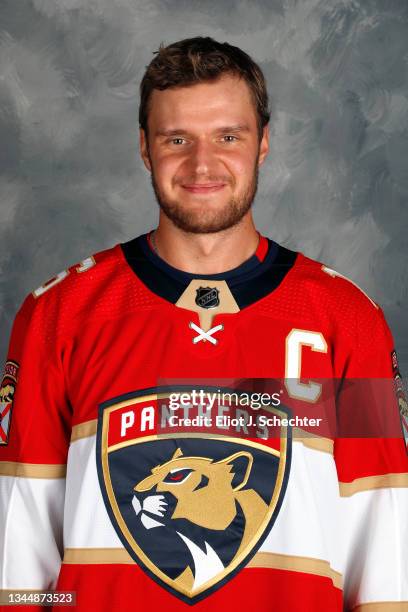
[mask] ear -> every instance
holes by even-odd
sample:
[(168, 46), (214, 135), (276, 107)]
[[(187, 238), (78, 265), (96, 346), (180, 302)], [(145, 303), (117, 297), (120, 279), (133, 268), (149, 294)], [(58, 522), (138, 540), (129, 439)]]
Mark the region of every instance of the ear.
[(224, 463), (230, 466), (230, 470), (233, 474), (233, 478), (232, 485), (233, 491), (237, 491), (244, 487), (248, 481), (253, 462), (253, 456), (248, 452), (242, 451), (233, 454), (224, 459), (217, 462), (217, 464)]
[(269, 151), (269, 125), (267, 124), (268, 125), (264, 126), (261, 140), (259, 148), (259, 154), (258, 165), (261, 165), (264, 161)]
[(148, 145), (147, 137), (145, 132), (144, 129), (140, 128), (139, 131), (139, 139), (140, 153), (145, 166), (150, 173), (151, 171), (151, 166)]
[(175, 451), (171, 459), (172, 460), (176, 459), (181, 456), (183, 456), (183, 454), (182, 450), (178, 447)]

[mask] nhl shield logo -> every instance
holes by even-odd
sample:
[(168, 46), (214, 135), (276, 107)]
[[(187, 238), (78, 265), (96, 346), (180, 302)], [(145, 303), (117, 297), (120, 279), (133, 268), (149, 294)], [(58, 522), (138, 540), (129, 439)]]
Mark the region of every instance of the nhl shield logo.
[(196, 291), (196, 297), (195, 301), (197, 305), (203, 308), (209, 309), (210, 308), (214, 308), (220, 305), (219, 294), (219, 290), (213, 286), (213, 288), (207, 287), (199, 287)]
[[(220, 588), (242, 570), (258, 550), (273, 526), (284, 497), (290, 464), (291, 438), (287, 427), (279, 428), (278, 448), (262, 440), (258, 442), (228, 435), (181, 433), (158, 433), (159, 405), (168, 398), (169, 392), (162, 388), (135, 392), (103, 403), (99, 408), (97, 440), (97, 459), (99, 480), (108, 514), (121, 541), (135, 562), (160, 585), (186, 603), (194, 604)], [(287, 417), (287, 413), (279, 407), (277, 411)]]

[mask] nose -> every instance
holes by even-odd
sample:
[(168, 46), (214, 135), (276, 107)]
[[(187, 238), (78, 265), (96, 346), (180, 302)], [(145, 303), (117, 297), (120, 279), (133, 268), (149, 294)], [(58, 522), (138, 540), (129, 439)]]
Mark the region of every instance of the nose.
[(190, 171), (196, 175), (209, 175), (214, 168), (216, 160), (214, 149), (214, 147), (211, 142), (201, 140), (197, 140), (191, 150), (188, 162)]
[(134, 486), (133, 490), (136, 492), (144, 492), (148, 491), (154, 487), (157, 483), (158, 481), (154, 474), (152, 475), (147, 477), (136, 485)]

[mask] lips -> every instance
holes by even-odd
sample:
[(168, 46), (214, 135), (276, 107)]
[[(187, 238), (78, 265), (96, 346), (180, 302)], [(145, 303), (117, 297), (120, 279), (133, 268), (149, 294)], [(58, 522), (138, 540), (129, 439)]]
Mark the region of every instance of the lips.
[(200, 194), (206, 194), (216, 192), (221, 190), (225, 187), (225, 183), (215, 183), (211, 182), (213, 183), (183, 184), (182, 188), (191, 193)]

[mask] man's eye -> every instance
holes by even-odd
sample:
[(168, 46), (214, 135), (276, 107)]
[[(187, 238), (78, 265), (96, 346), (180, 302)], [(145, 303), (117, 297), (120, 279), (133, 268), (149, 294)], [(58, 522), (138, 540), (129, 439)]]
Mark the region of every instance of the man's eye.
[(172, 144), (180, 145), (181, 144), (185, 141), (184, 140), (183, 138), (178, 137), (176, 138), (172, 138), (171, 141)]
[(226, 135), (222, 138), (227, 142), (233, 142), (237, 140), (238, 140), (236, 136), (230, 135)]

